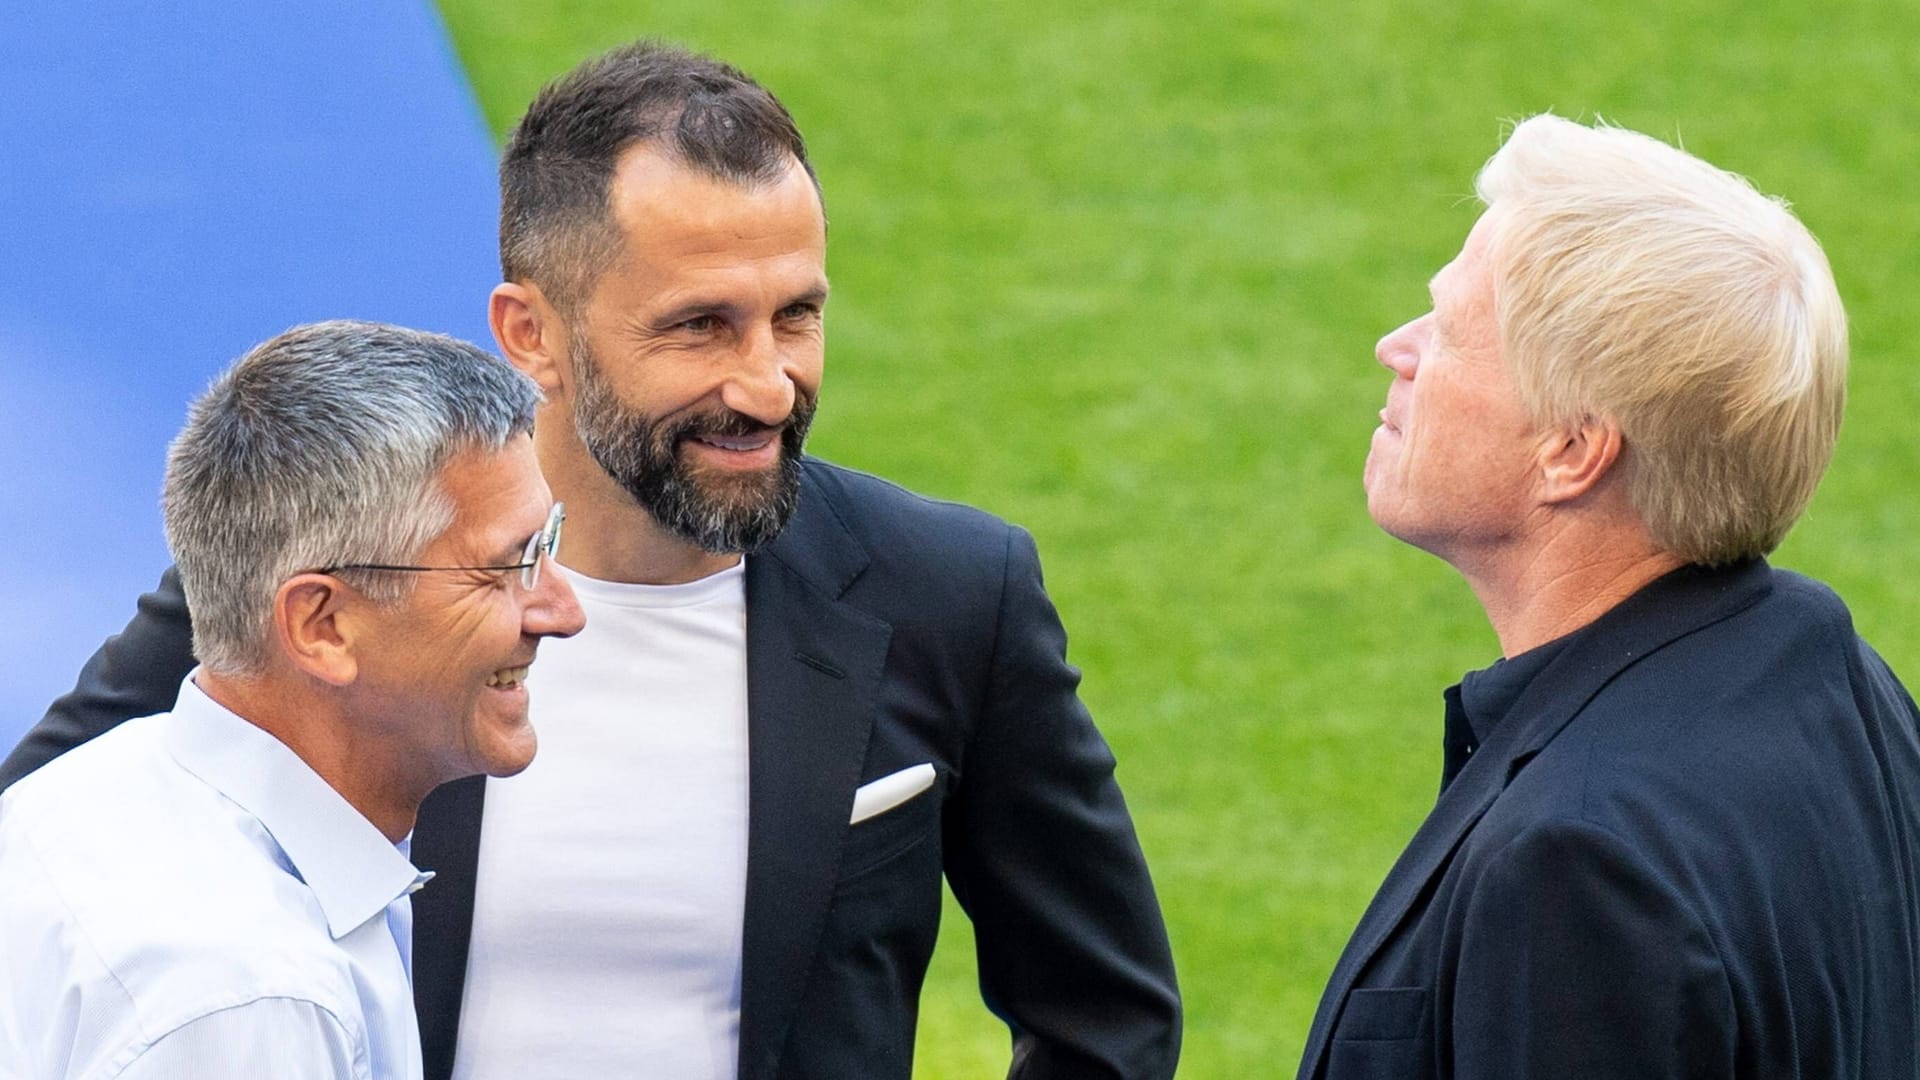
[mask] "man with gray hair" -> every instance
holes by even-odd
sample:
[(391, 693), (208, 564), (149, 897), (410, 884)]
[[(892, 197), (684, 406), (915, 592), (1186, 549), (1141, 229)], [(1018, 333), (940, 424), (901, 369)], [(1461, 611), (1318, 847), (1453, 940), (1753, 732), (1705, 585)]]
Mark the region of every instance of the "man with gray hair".
[[(803, 452), (825, 374), (826, 218), (819, 185), (795, 120), (764, 86), (719, 60), (643, 40), (590, 59), (544, 88), (517, 124), (501, 160), (501, 282), (489, 297), (490, 325), (503, 354), (546, 393), (534, 444), (545, 475), (574, 517), (565, 569), (594, 625), (543, 659), (541, 762), (508, 785), (475, 778), (449, 783), (421, 806), (416, 853), (441, 876), (419, 903), (415, 997), (430, 1080), (565, 1080), (646, 1072), (679, 1080), (904, 1080), (913, 1069), (920, 997), (942, 921), (943, 881), (972, 922), (981, 998), (1007, 1027), (1011, 1075), (1033, 1080), (1090, 1076), (1166, 1080), (1177, 1064), (1182, 1014), (1166, 929), (1109, 748), (1084, 705), (1031, 535), (972, 507), (932, 500)], [(190, 606), (170, 573), (0, 768), (0, 787), (129, 717), (165, 707), (184, 667)]]
[(1300, 1068), (1300, 1077), (1911, 1077), (1920, 1047), (1920, 741), (1913, 702), (1827, 588), (1764, 561), (1803, 510), (1830, 458), (1842, 413), (1847, 352), (1844, 313), (1821, 248), (1786, 208), (1732, 175), (1641, 134), (1540, 116), (1520, 124), (1478, 177), (1485, 210), (1458, 256), (1431, 280), (1432, 310), (1381, 339), (1376, 357), (1394, 375), (1364, 469), (1369, 512), (1386, 532), (1445, 559), (1467, 579), (1491, 621), (1505, 658), (1447, 690), (1441, 797), (1366, 912), (1329, 981)]
[(171, 449), (163, 494), (166, 528), (191, 605), (196, 660), (172, 711), (129, 722), (13, 786), (0, 802), (0, 1073), (30, 1077), (419, 1078), (423, 1064), (411, 993), (411, 895), (430, 879), (409, 861), (409, 838), (421, 800), (443, 782), (471, 775), (511, 776), (535, 754), (524, 679), (541, 637), (575, 634), (583, 618), (565, 577), (551, 571), (562, 515), (540, 474), (530, 436), (538, 387), (506, 363), (451, 338), (374, 324), (335, 321), (296, 329), (258, 346), (220, 377), (198, 402)]

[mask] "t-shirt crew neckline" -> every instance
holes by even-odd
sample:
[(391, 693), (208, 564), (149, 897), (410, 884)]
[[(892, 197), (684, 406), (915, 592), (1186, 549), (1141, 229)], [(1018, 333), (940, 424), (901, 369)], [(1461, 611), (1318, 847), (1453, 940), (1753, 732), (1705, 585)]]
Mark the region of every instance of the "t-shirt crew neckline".
[(586, 602), (632, 608), (657, 609), (691, 607), (711, 602), (737, 593), (744, 577), (745, 557), (732, 566), (691, 582), (662, 585), (615, 582), (594, 578), (561, 565), (569, 583), (580, 598)]

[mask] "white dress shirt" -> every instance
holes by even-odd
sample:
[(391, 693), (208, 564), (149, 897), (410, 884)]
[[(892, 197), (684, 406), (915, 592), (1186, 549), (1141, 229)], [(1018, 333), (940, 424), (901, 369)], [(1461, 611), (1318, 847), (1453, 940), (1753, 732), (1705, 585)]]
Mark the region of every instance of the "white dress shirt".
[(122, 1080), (268, 1076), (283, 1080), (418, 1080), (422, 1060), (409, 980), (410, 897), (429, 877), (280, 741), (210, 700), (188, 677), (174, 712), (130, 721), (48, 764), (0, 797), (0, 1078)]

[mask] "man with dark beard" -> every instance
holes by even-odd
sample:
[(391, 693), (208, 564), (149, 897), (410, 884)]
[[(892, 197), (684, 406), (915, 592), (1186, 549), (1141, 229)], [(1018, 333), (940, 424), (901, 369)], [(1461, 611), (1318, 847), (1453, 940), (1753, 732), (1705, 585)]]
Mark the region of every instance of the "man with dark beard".
[[(415, 989), (428, 1077), (887, 1078), (910, 1074), (918, 996), (940, 917), (942, 872), (975, 924), (982, 995), (1012, 1029), (1015, 1076), (1170, 1077), (1178, 1051), (1180, 1011), (1162, 919), (1105, 746), (1076, 696), (1077, 679), (1028, 534), (973, 509), (931, 501), (800, 454), (822, 375), (826, 224), (818, 186), (791, 118), (773, 97), (734, 68), (669, 48), (641, 43), (598, 57), (544, 90), (519, 124), (501, 163), (503, 284), (491, 296), (490, 321), (501, 350), (547, 394), (534, 435), (543, 473), (569, 515), (566, 567), (590, 630), (544, 649), (536, 706), (541, 755), (511, 786), (456, 781), (422, 806), (412, 852), (438, 879), (415, 909)], [(171, 573), (0, 770), (1, 784), (124, 718), (165, 709), (188, 664), (187, 612)]]
[(579, 438), (602, 469), (626, 489), (654, 520), (707, 553), (724, 554), (758, 551), (778, 535), (798, 504), (801, 452), (816, 409), (816, 395), (797, 389), (787, 420), (778, 426), (781, 456), (770, 469), (733, 478), (729, 492), (717, 478), (702, 483), (683, 462), (678, 449), (685, 439), (753, 439), (767, 433), (768, 427), (732, 410), (659, 421), (624, 409), (587, 343), (569, 338), (568, 350), (576, 369), (574, 423)]

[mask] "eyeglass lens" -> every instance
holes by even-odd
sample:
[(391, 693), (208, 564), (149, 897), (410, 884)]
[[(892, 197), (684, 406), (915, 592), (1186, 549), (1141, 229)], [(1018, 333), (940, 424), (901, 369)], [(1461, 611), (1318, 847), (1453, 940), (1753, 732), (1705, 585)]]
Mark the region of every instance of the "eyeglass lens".
[(548, 521), (541, 531), (530, 537), (521, 559), (523, 587), (530, 592), (537, 587), (540, 577), (543, 554), (549, 558), (557, 559), (561, 529), (564, 519), (564, 511), (561, 504), (556, 503), (550, 513)]

